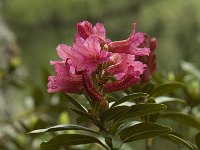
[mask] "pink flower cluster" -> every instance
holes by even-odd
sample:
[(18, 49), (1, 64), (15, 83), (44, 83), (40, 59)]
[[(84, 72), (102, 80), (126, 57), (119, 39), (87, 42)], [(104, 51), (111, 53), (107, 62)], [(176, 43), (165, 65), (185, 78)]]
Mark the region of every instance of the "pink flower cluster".
[[(100, 97), (96, 99), (100, 101), (102, 100), (102, 94), (98, 91), (103, 91), (109, 93), (123, 89), (131, 86), (134, 84), (139, 82), (142, 75), (149, 64), (145, 64), (137, 59), (144, 56), (147, 60), (150, 53), (150, 48), (147, 43), (147, 36), (143, 33), (139, 32), (137, 33), (135, 32), (136, 24), (134, 24), (133, 29), (128, 39), (120, 41), (112, 41), (106, 37), (106, 32), (103, 24), (98, 23), (93, 27), (91, 23), (87, 21), (82, 21), (77, 24), (77, 32), (74, 38), (74, 42), (72, 46), (70, 46), (63, 44), (58, 45), (57, 49), (56, 49), (59, 56), (62, 60), (58, 61), (51, 61), (51, 63), (54, 67), (56, 72), (56, 76), (50, 76), (48, 84), (48, 92), (53, 92), (60, 91), (68, 93), (81, 93), (86, 92), (92, 97)], [(109, 80), (114, 77), (116, 81), (111, 81)]]

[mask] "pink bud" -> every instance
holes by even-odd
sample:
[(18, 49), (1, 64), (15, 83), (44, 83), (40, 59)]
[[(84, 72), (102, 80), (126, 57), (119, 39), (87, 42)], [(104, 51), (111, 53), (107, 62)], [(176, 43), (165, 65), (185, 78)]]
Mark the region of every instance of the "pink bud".
[(100, 102), (101, 101), (105, 100), (103, 95), (95, 89), (94, 85), (93, 85), (90, 77), (88, 73), (84, 73), (82, 74), (83, 84), (85, 88), (85, 90), (89, 97), (94, 101)]
[(89, 36), (93, 34), (92, 24), (85, 20), (86, 21), (79, 22), (77, 25), (77, 30), (81, 38), (82, 37), (84, 39), (88, 38)]
[(120, 90), (127, 88), (138, 82), (140, 79), (140, 77), (135, 75), (136, 74), (128, 74), (126, 75), (119, 80), (115, 81), (116, 82), (111, 82), (104, 85), (103, 88), (105, 92), (110, 93)]

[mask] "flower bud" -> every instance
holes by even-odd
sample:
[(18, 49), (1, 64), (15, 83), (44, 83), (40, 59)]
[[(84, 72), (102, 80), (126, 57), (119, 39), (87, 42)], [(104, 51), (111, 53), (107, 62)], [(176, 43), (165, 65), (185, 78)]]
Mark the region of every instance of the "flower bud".
[(90, 77), (88, 73), (84, 73), (82, 74), (83, 84), (85, 88), (85, 90), (88, 95), (91, 99), (91, 100), (99, 102), (105, 100), (103, 95), (95, 89), (94, 85), (93, 85)]

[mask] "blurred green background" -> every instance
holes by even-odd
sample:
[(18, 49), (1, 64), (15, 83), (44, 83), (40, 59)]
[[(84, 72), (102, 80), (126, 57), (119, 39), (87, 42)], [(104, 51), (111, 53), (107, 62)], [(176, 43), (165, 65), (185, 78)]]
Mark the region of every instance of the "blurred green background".
[[(53, 116), (49, 105), (56, 109), (53, 117), (54, 121), (46, 123), (46, 125), (32, 127), (26, 130), (38, 128), (59, 122), (56, 118), (64, 116), (65, 123), (68, 122), (68, 113), (63, 112), (64, 108), (60, 108), (62, 104), (57, 105), (57, 99), (61, 101), (60, 95), (49, 95), (46, 91), (46, 77), (50, 74), (54, 74), (48, 61), (58, 59), (55, 48), (58, 44), (63, 43), (72, 44), (74, 35), (76, 31), (76, 23), (83, 20), (87, 20), (93, 23), (100, 22), (104, 24), (107, 32), (107, 37), (113, 40), (117, 40), (126, 39), (129, 35), (132, 29), (132, 23), (137, 22), (137, 31), (141, 31), (146, 33), (151, 37), (157, 37), (159, 45), (156, 51), (158, 62), (158, 71), (162, 71), (167, 72), (172, 71), (176, 73), (180, 72), (180, 62), (187, 61), (194, 63), (199, 69), (200, 65), (199, 61), (200, 55), (199, 51), (200, 43), (200, 0), (189, 0), (185, 1), (181, 0), (34, 0), (30, 1), (24, 0), (0, 0), (0, 42), (1, 54), (0, 58), (4, 65), (1, 62), (0, 83), (0, 101), (1, 109), (0, 114), (1, 124), (5, 126), (10, 123), (10, 118), (15, 119), (15, 114), (21, 122), (26, 129), (27, 124), (26, 119), (35, 121), (42, 118), (40, 111), (35, 110), (36, 106), (44, 106), (45, 109), (41, 112), (46, 112), (49, 116)], [(25, 135), (21, 135), (22, 141), (28, 145)], [(18, 146), (4, 147), (2, 148), (14, 150)], [(23, 149), (23, 144), (20, 145), (18, 149)], [(0, 133), (2, 137), (7, 134)], [(31, 100), (34, 98), (37, 102)], [(49, 98), (52, 100), (50, 104)], [(36, 142), (36, 147), (39, 145)]]

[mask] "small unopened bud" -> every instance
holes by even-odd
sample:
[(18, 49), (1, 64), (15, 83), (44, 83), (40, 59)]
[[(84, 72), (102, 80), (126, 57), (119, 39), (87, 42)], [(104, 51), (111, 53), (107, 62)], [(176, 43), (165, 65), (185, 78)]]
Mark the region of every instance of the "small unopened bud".
[(88, 95), (93, 101), (97, 101), (99, 102), (105, 100), (103, 95), (95, 89), (94, 85), (92, 84), (91, 77), (87, 74), (89, 73), (83, 73), (82, 76), (83, 80), (83, 84), (85, 88), (85, 90)]
[(155, 50), (157, 47), (158, 43), (156, 38), (151, 38), (150, 41), (150, 50), (151, 52)]

